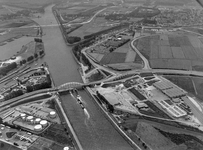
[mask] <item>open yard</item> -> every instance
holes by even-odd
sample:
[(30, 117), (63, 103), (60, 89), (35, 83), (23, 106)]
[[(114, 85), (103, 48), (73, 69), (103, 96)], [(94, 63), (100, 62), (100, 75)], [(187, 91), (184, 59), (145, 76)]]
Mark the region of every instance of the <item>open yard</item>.
[(152, 68), (161, 68), (176, 69), (191, 70), (202, 71), (203, 69), (203, 42), (202, 38), (196, 37), (198, 36), (183, 34), (169, 34), (165, 33), (167, 34), (160, 34), (149, 36), (144, 37), (139, 39), (134, 43), (137, 48), (149, 61)]

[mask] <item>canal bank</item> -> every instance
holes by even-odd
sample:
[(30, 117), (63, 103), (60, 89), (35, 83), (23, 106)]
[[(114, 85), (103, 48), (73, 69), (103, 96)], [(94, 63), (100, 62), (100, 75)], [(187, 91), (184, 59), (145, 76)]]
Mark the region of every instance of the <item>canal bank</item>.
[[(109, 149), (124, 150), (131, 150), (133, 149), (128, 143), (118, 132), (98, 108), (95, 103), (92, 97), (91, 97), (84, 91), (80, 91), (79, 93), (82, 97), (85, 106), (90, 116), (88, 119), (83, 110), (77, 102), (70, 94), (61, 96), (61, 102), (63, 106), (65, 112), (84, 150), (105, 150)], [(36, 18), (35, 20), (42, 28), (45, 34), (42, 38), (44, 44), (46, 56), (42, 59), (48, 63), (49, 69), (51, 73), (56, 86), (69, 82), (82, 82), (81, 76), (78, 71), (78, 65), (72, 55), (71, 48), (67, 46), (64, 40), (61, 32), (57, 22), (52, 11), (53, 5), (45, 8), (45, 12), (41, 18)]]

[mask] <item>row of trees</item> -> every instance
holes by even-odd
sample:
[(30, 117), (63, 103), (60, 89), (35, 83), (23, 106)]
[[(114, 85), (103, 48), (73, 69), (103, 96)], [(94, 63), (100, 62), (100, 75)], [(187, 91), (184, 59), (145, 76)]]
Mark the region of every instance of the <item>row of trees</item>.
[(38, 38), (34, 38), (34, 41), (40, 43), (42, 43), (42, 39)]
[(8, 100), (19, 96), (23, 95), (24, 93), (22, 89), (16, 89), (18, 90), (13, 90), (5, 94), (4, 95), (4, 100)]
[(39, 79), (38, 83), (37, 84), (33, 84), (33, 83), (28, 81), (25, 85), (26, 85), (27, 91), (28, 92), (36, 91), (37, 90), (41, 89), (50, 88), (52, 84), (51, 80), (50, 75), (48, 75), (44, 78)]
[(84, 47), (87, 47), (94, 43), (95, 39), (94, 37), (87, 39), (74, 46), (72, 49), (73, 52), (78, 61), (80, 61), (81, 51)]
[(77, 43), (77, 42), (81, 41), (81, 38), (76, 36), (67, 36), (66, 38), (68, 43), (71, 44)]
[[(38, 54), (36, 52), (33, 57), (32, 55), (27, 58), (27, 59), (28, 60), (24, 59), (20, 61), (20, 65), (22, 65), (26, 63), (26, 62), (30, 62), (31, 61), (35, 58), (38, 58)], [(39, 52), (40, 57), (41, 56), (45, 53), (44, 52), (43, 50)]]
[(2, 67), (0, 69), (0, 75), (3, 76), (7, 75), (7, 73), (16, 68), (17, 68), (17, 63), (15, 62), (12, 63), (7, 65), (8, 66)]
[(109, 112), (112, 113), (114, 112), (114, 108), (113, 105), (110, 104), (103, 95), (102, 95), (97, 91), (96, 93), (101, 102), (105, 104)]
[(85, 64), (86, 65), (88, 66), (88, 70), (89, 70), (93, 67), (92, 66), (88, 58), (86, 58), (86, 57), (82, 52), (81, 56), (82, 60)]

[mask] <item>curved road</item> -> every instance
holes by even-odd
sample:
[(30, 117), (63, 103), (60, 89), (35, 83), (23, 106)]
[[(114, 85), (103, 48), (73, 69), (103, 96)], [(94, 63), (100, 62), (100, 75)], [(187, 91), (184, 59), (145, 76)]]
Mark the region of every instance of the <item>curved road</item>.
[[(98, 107), (93, 100), (85, 91), (78, 92), (82, 97), (85, 106), (90, 116), (88, 120), (83, 110), (74, 99), (70, 94), (61, 96), (62, 104), (65, 112), (72, 125), (75, 132), (84, 150), (110, 150), (108, 149), (117, 150), (131, 150), (133, 149), (129, 144), (119, 133), (114, 127), (107, 119), (105, 115), (98, 108)], [(71, 47), (67, 47), (64, 41), (63, 36), (58, 26), (56, 26), (57, 22), (52, 12), (52, 6), (48, 6), (45, 10), (45, 14), (40, 18), (34, 19), (38, 24), (42, 26), (45, 36), (43, 36), (43, 40), (45, 48), (46, 55), (43, 59), (48, 63), (49, 69), (51, 73), (56, 86), (58, 86), (64, 83), (71, 82), (82, 82), (81, 78), (77, 69), (78, 66), (73, 57), (71, 51)], [(55, 26), (51, 26), (52, 24)]]
[(138, 39), (139, 39), (139, 37), (134, 39), (133, 39), (131, 43), (131, 46), (135, 51), (141, 58), (144, 62), (144, 67), (143, 68), (144, 70), (149, 69), (150, 69), (150, 66), (148, 61), (140, 52), (134, 45), (134, 41)]

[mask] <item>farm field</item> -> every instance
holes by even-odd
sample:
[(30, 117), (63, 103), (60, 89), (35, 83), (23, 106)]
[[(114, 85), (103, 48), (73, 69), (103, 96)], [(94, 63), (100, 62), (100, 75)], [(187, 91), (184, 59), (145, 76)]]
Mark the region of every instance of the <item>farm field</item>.
[(130, 129), (136, 133), (140, 138), (148, 144), (150, 148), (158, 150), (169, 149), (176, 148), (174, 147), (178, 148), (180, 146), (176, 146), (176, 144), (171, 141), (167, 138), (165, 137), (158, 131), (149, 123), (138, 121), (136, 127), (131, 126)]
[(143, 141), (145, 141), (151, 149), (162, 150), (166, 149), (169, 150), (187, 150), (188, 148), (193, 149), (198, 149), (196, 150), (202, 149), (203, 145), (202, 141), (203, 137), (201, 133), (197, 134), (194, 132), (187, 131), (187, 130), (175, 127), (166, 124), (148, 120), (140, 119), (136, 119), (135, 116), (132, 120), (131, 117), (128, 121), (128, 118), (124, 124), (123, 122), (123, 126), (130, 130), (131, 130), (130, 135), (135, 132)]
[(26, 18), (20, 18), (16, 19), (13, 19), (0, 21), (0, 28), (12, 28), (24, 26), (26, 25), (29, 26), (36, 24), (35, 22), (30, 19)]
[(32, 9), (41, 8), (45, 6), (46, 6), (55, 2), (62, 2), (62, 0), (1, 0), (0, 4), (4, 4), (15, 7), (24, 8), (30, 8)]
[(203, 35), (203, 29), (201, 28), (196, 27), (198, 28), (187, 27), (185, 27), (182, 29), (190, 31)]
[(130, 48), (129, 43), (128, 41), (127, 43), (117, 48), (112, 52), (108, 52), (108, 49), (104, 47), (101, 46), (97, 48), (97, 51), (93, 52), (89, 52), (88, 54), (100, 63), (100, 64), (109, 66), (110, 67), (121, 70), (130, 69), (141, 69), (143, 66), (141, 59), (140, 60), (139, 55), (136, 55), (136, 52)]
[(33, 37), (21, 37), (23, 38), (16, 39), (13, 41), (6, 44), (7, 45), (0, 46), (0, 51), (1, 55), (0, 56), (0, 60), (4, 60), (5, 58), (9, 58), (11, 57), (19, 51), (22, 47), (22, 45), (24, 45), (30, 42), (31, 41), (35, 40), (34, 39)]
[(2, 15), (11, 14), (11, 13), (8, 9), (1, 7), (0, 8), (0, 15)]
[(0, 36), (0, 43), (5, 43), (5, 42), (7, 43), (12, 41), (23, 36), (37, 37), (37, 30), (33, 28), (17, 28), (19, 29), (14, 29), (9, 32), (5, 34)]
[(111, 24), (112, 23), (107, 21), (102, 17), (97, 17), (89, 23), (85, 24), (81, 27), (74, 31), (69, 34), (69, 36), (75, 36), (83, 38), (86, 34), (87, 35), (97, 32), (107, 29), (111, 27), (112, 27)]
[(38, 25), (35, 22), (29, 19), (11, 19), (13, 20), (0, 21), (0, 32), (1, 30), (0, 37), (0, 44), (1, 46), (6, 44), (17, 39), (21, 38), (22, 36), (31, 37), (37, 37), (38, 35), (38, 28), (32, 27), (34, 25)]
[(158, 34), (144, 37), (137, 40), (134, 43), (137, 48), (143, 55), (147, 59), (148, 59), (152, 68), (159, 68), (188, 70), (192, 70), (201, 71), (203, 70), (203, 40), (197, 36), (189, 34), (175, 34), (177, 33), (171, 34), (166, 33), (164, 34)]
[(88, 5), (86, 4), (87, 5), (83, 4), (74, 5), (70, 6), (70, 4), (66, 7), (62, 7), (64, 8), (57, 7), (58, 12), (61, 14), (64, 14), (62, 13), (67, 14), (77, 14), (81, 12), (92, 8), (96, 6), (95, 4), (90, 5), (92, 4), (89, 4)]
[(100, 14), (100, 15), (115, 14), (122, 14), (129, 13), (136, 9), (136, 7), (134, 6), (128, 7), (130, 6), (113, 6), (115, 7), (108, 8), (101, 13)]

